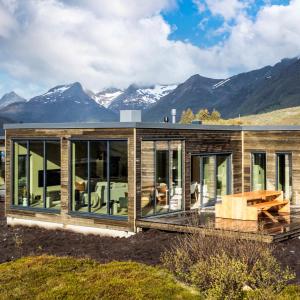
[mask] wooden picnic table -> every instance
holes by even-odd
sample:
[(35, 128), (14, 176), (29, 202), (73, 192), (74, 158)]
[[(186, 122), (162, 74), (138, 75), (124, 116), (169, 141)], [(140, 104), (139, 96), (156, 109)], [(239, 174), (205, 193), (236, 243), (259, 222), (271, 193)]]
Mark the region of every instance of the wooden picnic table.
[(272, 214), (272, 210), (280, 213), (284, 212), (286, 213), (290, 212), (290, 205), (289, 200), (283, 199), (283, 193), (279, 191), (262, 190), (260, 191), (246, 192), (237, 194), (222, 196), (222, 203), (216, 204), (215, 209), (215, 213), (217, 218), (223, 218), (243, 220), (258, 220), (258, 216), (261, 212), (274, 222), (278, 222), (276, 218)]

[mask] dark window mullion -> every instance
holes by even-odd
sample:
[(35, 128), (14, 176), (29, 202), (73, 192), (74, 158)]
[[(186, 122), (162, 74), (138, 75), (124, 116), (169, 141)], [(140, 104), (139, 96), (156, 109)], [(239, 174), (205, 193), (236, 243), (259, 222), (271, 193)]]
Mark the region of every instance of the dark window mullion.
[(156, 147), (156, 141), (154, 141), (154, 214), (156, 214), (156, 205), (157, 199), (156, 195), (157, 185), (156, 179), (157, 180), (156, 176), (157, 176), (157, 164), (156, 160), (157, 160), (156, 150), (157, 152)]
[(26, 182), (27, 188), (26, 186), (27, 192), (27, 207), (30, 206), (31, 197), (30, 194), (30, 144), (29, 140), (27, 140), (26, 145), (27, 149), (26, 154), (26, 175), (27, 179)]
[(229, 156), (228, 156), (226, 160), (227, 160), (227, 186), (226, 191), (227, 189), (227, 194), (231, 194), (232, 192), (232, 155), (231, 155)]
[(110, 141), (107, 141), (107, 158), (106, 162), (107, 180), (107, 214), (110, 215), (111, 213), (111, 209), (110, 192)]
[(168, 188), (167, 186), (168, 193), (167, 197), (168, 205), (168, 212), (170, 212), (170, 201), (171, 185), (173, 181), (173, 177), (172, 180), (172, 182), (170, 181), (171, 177), (171, 170), (172, 166), (171, 165), (173, 162), (173, 156), (171, 156), (170, 141), (168, 141), (168, 152), (167, 156), (168, 172), (168, 176), (167, 180)]
[(91, 211), (91, 203), (90, 186), (90, 141), (88, 141), (87, 144), (87, 152), (88, 156), (87, 165), (88, 171), (87, 169), (88, 175), (87, 185), (88, 201), (88, 210), (89, 214)]
[(47, 164), (46, 141), (43, 141), (43, 152), (44, 156), (43, 163), (43, 207), (46, 208), (46, 203), (47, 187), (46, 185), (47, 181), (47, 171), (46, 173), (47, 168)]
[(215, 198), (214, 202), (216, 203), (218, 195), (217, 192), (217, 187), (218, 177), (218, 173), (217, 166), (218, 168), (217, 161), (217, 155), (212, 156), (214, 157), (214, 187), (215, 185), (214, 194), (214, 200)]

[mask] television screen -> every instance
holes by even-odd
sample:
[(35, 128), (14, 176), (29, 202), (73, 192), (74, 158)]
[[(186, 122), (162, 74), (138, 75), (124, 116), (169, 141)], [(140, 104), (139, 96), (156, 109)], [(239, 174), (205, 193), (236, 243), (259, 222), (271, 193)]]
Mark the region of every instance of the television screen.
[[(60, 185), (61, 183), (60, 169), (55, 169), (51, 170), (47, 170), (46, 173), (46, 186), (53, 186)], [(38, 185), (39, 187), (43, 187), (44, 176), (43, 175), (43, 170), (40, 170), (38, 176)]]

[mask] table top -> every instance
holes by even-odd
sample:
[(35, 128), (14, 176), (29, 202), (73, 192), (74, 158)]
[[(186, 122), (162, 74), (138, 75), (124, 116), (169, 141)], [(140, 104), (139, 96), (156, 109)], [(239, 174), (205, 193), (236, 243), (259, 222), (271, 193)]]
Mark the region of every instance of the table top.
[(241, 198), (247, 200), (261, 199), (265, 199), (269, 197), (275, 196), (279, 196), (281, 193), (281, 191), (263, 190), (259, 190), (261, 191), (257, 191), (245, 192), (236, 194), (228, 195), (225, 197), (236, 198)]

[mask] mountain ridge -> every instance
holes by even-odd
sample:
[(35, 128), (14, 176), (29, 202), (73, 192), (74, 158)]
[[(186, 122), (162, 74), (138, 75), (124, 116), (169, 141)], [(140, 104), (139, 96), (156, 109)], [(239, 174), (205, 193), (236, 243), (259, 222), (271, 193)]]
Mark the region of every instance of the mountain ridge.
[(153, 122), (162, 121), (165, 116), (169, 116), (172, 108), (177, 108), (177, 119), (178, 121), (183, 110), (190, 108), (196, 113), (200, 109), (218, 110), (224, 118), (232, 118), (242, 115), (256, 114), (283, 108), (296, 106), (300, 106), (300, 57), (283, 59), (273, 66), (266, 66), (262, 68), (242, 73), (226, 78), (215, 79), (195, 74), (182, 83), (174, 85), (155, 85), (142, 86), (134, 84), (130, 85), (125, 89), (109, 88), (95, 93), (86, 89), (78, 82), (70, 84), (54, 86), (45, 93), (23, 101), (13, 101), (4, 107), (0, 108), (0, 115), (19, 122), (92, 122), (119, 121), (118, 113), (122, 109), (141, 109), (143, 114), (143, 121)]
[(298, 57), (290, 59), (284, 59), (273, 66), (266, 66), (260, 69), (238, 74), (228, 78), (219, 80), (208, 78), (198, 75), (194, 75), (180, 85), (172, 92), (168, 95), (160, 99), (155, 105), (144, 111), (143, 116), (146, 121), (153, 121), (162, 120), (164, 116), (170, 116), (170, 111), (173, 107), (177, 109), (177, 117), (179, 118), (183, 110), (190, 108), (195, 112), (205, 108), (211, 110), (215, 109), (221, 112), (222, 116), (226, 118), (237, 117), (239, 114), (244, 115), (265, 112), (270, 110), (300, 105), (300, 61)]

